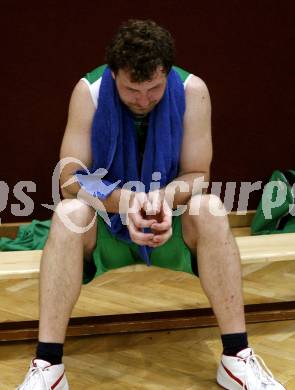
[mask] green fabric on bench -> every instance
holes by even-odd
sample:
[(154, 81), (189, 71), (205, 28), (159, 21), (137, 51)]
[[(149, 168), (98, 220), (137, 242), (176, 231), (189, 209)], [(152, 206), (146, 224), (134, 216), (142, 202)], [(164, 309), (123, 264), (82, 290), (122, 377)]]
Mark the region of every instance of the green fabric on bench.
[[(32, 220), (31, 224), (20, 225), (17, 236), (15, 239), (4, 237), (0, 237), (0, 252), (15, 251), (19, 251), (40, 250), (44, 249), (49, 233), (50, 228), (51, 224), (51, 220), (40, 221), (38, 220)], [(87, 283), (92, 280), (96, 272), (96, 268), (93, 261), (83, 261), (83, 284)]]
[[(252, 235), (278, 234), (287, 233), (295, 233), (295, 214), (294, 216), (295, 202), (294, 186), (295, 182), (295, 170), (291, 170), (285, 171), (275, 170), (270, 178), (269, 183), (265, 186), (260, 203), (259, 204), (255, 215), (251, 224), (251, 231)], [(266, 210), (271, 214), (271, 218), (267, 217)], [(279, 202), (276, 207), (272, 207), (275, 202)], [(293, 211), (291, 214), (291, 208)]]
[(13, 251), (36, 250), (42, 250), (44, 247), (48, 236), (51, 223), (51, 220), (40, 221), (38, 220), (34, 220), (28, 225), (20, 225), (17, 236), (15, 239), (4, 237), (0, 237), (0, 251)]

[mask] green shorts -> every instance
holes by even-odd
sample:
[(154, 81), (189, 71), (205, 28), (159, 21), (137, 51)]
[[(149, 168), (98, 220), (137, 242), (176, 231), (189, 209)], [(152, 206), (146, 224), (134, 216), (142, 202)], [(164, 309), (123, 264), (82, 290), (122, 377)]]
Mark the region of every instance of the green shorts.
[[(127, 243), (113, 236), (106, 226), (102, 218), (98, 215), (97, 238), (97, 245), (93, 252), (93, 259), (90, 261), (84, 260), (84, 266), (83, 283), (85, 284), (89, 282), (95, 277), (102, 275), (106, 271), (130, 265), (144, 263), (139, 254), (139, 246), (134, 243)], [(185, 243), (182, 235), (181, 216), (173, 216), (172, 226), (173, 232), (172, 236), (165, 244), (153, 249), (150, 257), (152, 265), (178, 271), (187, 272), (198, 276), (197, 261)]]

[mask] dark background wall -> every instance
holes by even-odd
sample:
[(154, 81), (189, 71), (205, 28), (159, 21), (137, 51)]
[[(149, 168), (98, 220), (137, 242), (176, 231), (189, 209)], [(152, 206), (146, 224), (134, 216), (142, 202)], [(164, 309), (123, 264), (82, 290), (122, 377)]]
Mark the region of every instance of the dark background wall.
[[(60, 146), (66, 121), (68, 102), (75, 83), (88, 71), (104, 62), (104, 49), (120, 23), (129, 18), (151, 18), (169, 29), (175, 37), (177, 49), (177, 64), (204, 79), (211, 94), (213, 114), (214, 159), (212, 167), (212, 180), (233, 181), (266, 181), (274, 169), (295, 168), (294, 153), (294, 21), (292, 9), (293, 0), (277, 1), (273, 0), (249, 2), (237, 1), (195, 1), (191, 4), (178, 1), (146, 1), (108, 0), (107, 2), (87, 1), (77, 3), (65, 1), (46, 1), (38, 2), (1, 1), (1, 146), (0, 179), (8, 184), (10, 193), (6, 209), (0, 213), (1, 222), (49, 217), (51, 213), (40, 204), (51, 203), (51, 176), (58, 159)], [(11, 203), (18, 203), (13, 194), (13, 188), (19, 180), (33, 180), (36, 184), (36, 192), (29, 194), (34, 202), (34, 214), (27, 217), (13, 217), (10, 209)], [(256, 208), (260, 193), (250, 195), (249, 208)]]

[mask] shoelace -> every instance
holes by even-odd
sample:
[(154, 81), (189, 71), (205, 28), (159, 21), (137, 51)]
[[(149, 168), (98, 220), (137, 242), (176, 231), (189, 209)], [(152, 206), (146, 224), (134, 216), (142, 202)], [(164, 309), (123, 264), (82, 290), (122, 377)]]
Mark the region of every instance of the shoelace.
[[(249, 390), (251, 389), (248, 374), (247, 375), (248, 370), (254, 372), (255, 376), (258, 381), (257, 383), (267, 385), (275, 385), (275, 382), (273, 376), (271, 372), (266, 365), (263, 359), (258, 355), (253, 354), (242, 360), (246, 363), (246, 374), (245, 381), (243, 385), (243, 390), (247, 389)], [(256, 387), (252, 390), (263, 390), (263, 389), (260, 385), (258, 389), (258, 387)]]
[[(47, 384), (45, 379), (43, 375), (44, 368), (38, 367), (32, 367), (29, 372), (27, 376), (23, 385), (24, 385), (22, 389), (25, 390), (34, 390), (34, 387), (33, 387), (36, 383), (37, 379), (41, 377), (43, 384), (45, 387), (46, 390), (47, 388)], [(20, 389), (20, 385), (17, 389), (17, 390)]]

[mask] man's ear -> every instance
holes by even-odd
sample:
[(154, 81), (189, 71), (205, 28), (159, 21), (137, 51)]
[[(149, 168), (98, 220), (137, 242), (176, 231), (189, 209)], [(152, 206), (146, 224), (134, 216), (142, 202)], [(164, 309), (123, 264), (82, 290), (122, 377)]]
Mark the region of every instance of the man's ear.
[(114, 72), (112, 70), (111, 72), (112, 76), (115, 81), (116, 76)]

